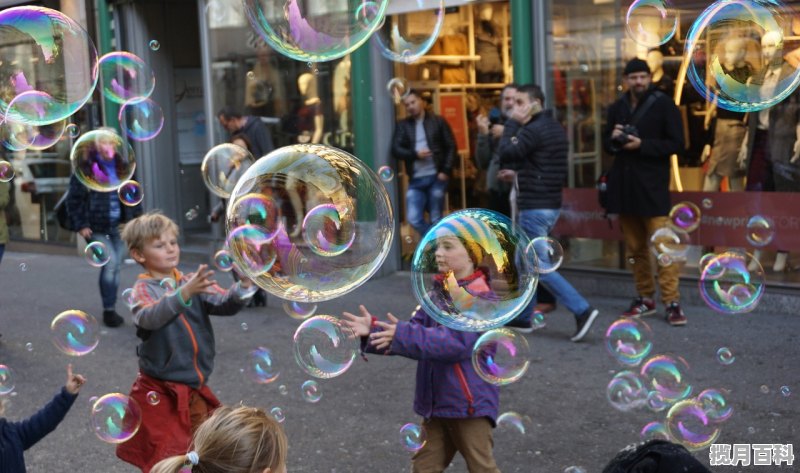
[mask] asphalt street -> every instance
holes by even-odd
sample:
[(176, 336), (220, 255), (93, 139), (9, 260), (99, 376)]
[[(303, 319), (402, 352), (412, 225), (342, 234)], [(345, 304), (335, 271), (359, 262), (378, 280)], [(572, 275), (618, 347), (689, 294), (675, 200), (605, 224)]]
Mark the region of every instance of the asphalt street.
[[(299, 322), (287, 316), (278, 300), (270, 295), (268, 308), (248, 308), (235, 317), (214, 318), (217, 346), (216, 367), (209, 384), (224, 403), (283, 408), (290, 447), (289, 472), (402, 472), (410, 470), (410, 454), (401, 447), (398, 430), (406, 422), (420, 422), (412, 409), (415, 361), (400, 358), (371, 356), (367, 363), (359, 359), (341, 377), (319, 381), (323, 398), (316, 404), (303, 401), (299, 387), (309, 377), (294, 363), (291, 338)], [(67, 309), (81, 309), (101, 320), (102, 315), (97, 283), (98, 270), (77, 257), (7, 252), (0, 266), (0, 362), (15, 370), (16, 389), (7, 399), (6, 417), (12, 420), (25, 418), (49, 401), (65, 382), (65, 367), (70, 362), (89, 379), (70, 413), (58, 429), (25, 453), (29, 471), (131, 472), (136, 470), (115, 458), (113, 445), (100, 442), (89, 428), (90, 398), (112, 392), (127, 393), (137, 373), (136, 339), (129, 312), (120, 301), (118, 311), (126, 317), (126, 325), (116, 329), (102, 328), (99, 346), (87, 356), (75, 358), (60, 353), (51, 342), (49, 325), (54, 316)], [(494, 452), (502, 472), (562, 472), (569, 466), (582, 466), (587, 473), (598, 472), (620, 449), (639, 440), (639, 432), (645, 424), (665, 416), (645, 409), (628, 412), (615, 411), (606, 399), (606, 385), (621, 368), (605, 351), (602, 334), (629, 300), (602, 296), (614, 292), (602, 290), (585, 294), (602, 312), (586, 341), (575, 344), (568, 340), (574, 329), (574, 320), (563, 308), (547, 316), (547, 327), (527, 336), (533, 354), (529, 371), (517, 382), (501, 388), (501, 412), (516, 411), (529, 419), (524, 434), (511, 428), (496, 428)], [(708, 387), (726, 389), (734, 414), (723, 426), (717, 443), (788, 444), (798, 439), (800, 380), (798, 337), (800, 321), (796, 310), (723, 315), (697, 304), (685, 307), (690, 323), (681, 329), (668, 326), (661, 316), (648, 319), (654, 335), (654, 353), (671, 353), (685, 357), (691, 368), (685, 373), (696, 394)], [(407, 319), (416, 304), (407, 272), (369, 281), (351, 294), (319, 305), (318, 314), (340, 315), (343, 310), (354, 311), (361, 302), (376, 314), (392, 313)], [(271, 348), (282, 371), (277, 381), (266, 385), (252, 383), (243, 372), (249, 351), (259, 346)], [(127, 264), (122, 270), (122, 289), (131, 286), (140, 268)], [(736, 357), (731, 365), (720, 364), (716, 354), (720, 347), (728, 347)], [(775, 471), (775, 467), (717, 468), (713, 471)], [(466, 472), (463, 461), (457, 458), (449, 471)], [(708, 465), (708, 449), (694, 453)], [(218, 281), (228, 285), (231, 277), (221, 273)], [(180, 268), (187, 272), (197, 266), (186, 264)], [(279, 393), (281, 384), (289, 389), (286, 395)], [(628, 284), (614, 281), (590, 285)], [(800, 307), (799, 299), (789, 306)]]

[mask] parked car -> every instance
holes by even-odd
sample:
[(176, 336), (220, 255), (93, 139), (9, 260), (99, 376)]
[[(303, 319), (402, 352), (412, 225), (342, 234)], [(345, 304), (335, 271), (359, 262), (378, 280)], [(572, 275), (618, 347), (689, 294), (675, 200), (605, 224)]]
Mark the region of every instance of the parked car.
[(53, 211), (53, 207), (63, 193), (68, 189), (70, 177), (72, 171), (70, 162), (66, 159), (54, 157), (55, 153), (42, 153), (38, 155), (25, 154), (21, 157), (15, 156), (11, 161), (15, 171), (15, 192), (16, 204), (20, 212), (22, 231), (23, 238), (38, 239), (51, 239), (57, 234)]

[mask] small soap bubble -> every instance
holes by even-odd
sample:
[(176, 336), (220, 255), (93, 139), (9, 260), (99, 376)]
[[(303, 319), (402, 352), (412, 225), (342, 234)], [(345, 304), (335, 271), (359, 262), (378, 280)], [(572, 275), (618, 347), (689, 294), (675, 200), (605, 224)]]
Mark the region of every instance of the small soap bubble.
[(280, 385), (278, 389), (279, 389), (279, 393), (284, 396), (288, 394), (288, 390), (287, 386), (283, 385)]
[(128, 288), (123, 291), (121, 295), (122, 299), (129, 309), (132, 309), (136, 304), (136, 298), (135, 293), (133, 288)]
[(303, 220), (302, 225), (303, 238), (311, 250), (318, 255), (325, 257), (339, 256), (351, 247), (356, 237), (356, 226), (354, 218), (348, 218), (345, 214), (346, 209), (340, 209), (334, 204), (321, 204), (309, 210)]
[(751, 434), (751, 435), (756, 433), (756, 429), (755, 428), (751, 426), (752, 427), (748, 427), (748, 433)]
[(703, 390), (696, 398), (702, 407), (709, 420), (714, 423), (720, 423), (726, 421), (732, 416), (733, 411), (733, 407), (728, 403), (726, 398), (727, 392), (717, 389), (711, 389)]
[(763, 267), (747, 253), (729, 251), (715, 256), (707, 262), (701, 274), (699, 283), (700, 293), (705, 303), (714, 310), (726, 314), (733, 314), (750, 312), (756, 308), (766, 289), (766, 278)]
[(657, 261), (660, 266), (665, 267), (669, 266), (673, 263), (673, 259), (672, 258), (669, 254), (663, 253), (657, 256)]
[(104, 243), (100, 241), (95, 241), (89, 243), (84, 250), (84, 254), (87, 261), (91, 266), (98, 267), (104, 266), (111, 260), (111, 255)]
[(185, 213), (185, 219), (189, 221), (193, 220), (198, 217), (199, 213), (196, 209), (192, 208)]
[(151, 95), (155, 87), (155, 76), (149, 65), (139, 57), (129, 52), (121, 51), (116, 51), (103, 55), (98, 63), (102, 81), (98, 86), (106, 98), (119, 104), (123, 104), (130, 100), (143, 100)]
[(791, 394), (791, 389), (789, 388), (790, 387), (785, 385), (780, 388), (780, 390), (781, 394), (785, 397), (789, 397)]
[(399, 432), (401, 443), (406, 450), (410, 452), (417, 452), (424, 446), (427, 440), (427, 434), (425, 429), (420, 425), (412, 423), (407, 423), (401, 427)]
[(317, 304), (292, 301), (284, 301), (283, 306), (286, 313), (292, 318), (298, 320), (304, 320), (314, 315), (317, 309)]
[(677, 16), (675, 11), (669, 7), (669, 3), (665, 0), (635, 0), (629, 7), (626, 16), (626, 28), (629, 37), (642, 46), (653, 48), (668, 42), (674, 35), (677, 28)]
[(80, 310), (67, 310), (57, 315), (51, 322), (51, 334), (53, 344), (63, 353), (72, 356), (83, 356), (89, 353), (95, 349), (99, 342), (99, 325), (94, 317)]
[(692, 202), (685, 201), (677, 204), (670, 210), (669, 217), (672, 225), (687, 232), (691, 232), (697, 229), (700, 224), (701, 218), (701, 213), (698, 207)]
[(25, 263), (20, 263), (19, 266), (20, 271), (25, 272), (28, 270), (28, 265)]
[(646, 442), (652, 440), (662, 440), (669, 441), (670, 438), (665, 425), (660, 422), (654, 421), (645, 425), (640, 432), (640, 437), (642, 441)]
[(124, 103), (120, 109), (118, 117), (120, 124), (128, 137), (133, 140), (138, 141), (146, 141), (151, 140), (157, 136), (162, 130), (164, 123), (164, 115), (160, 105), (150, 99), (135, 98)]
[(14, 178), (15, 172), (13, 166), (10, 162), (0, 159), (0, 182), (9, 182)]
[(510, 429), (522, 434), (526, 434), (526, 429), (531, 423), (529, 416), (523, 416), (516, 412), (512, 411), (508, 411), (499, 415), (496, 422), (498, 429)]
[(10, 393), (14, 390), (15, 384), (15, 379), (14, 372), (6, 365), (0, 363), (0, 395), (6, 395)]
[(399, 103), (403, 98), (407, 97), (411, 90), (405, 78), (396, 77), (391, 79), (387, 82), (386, 89), (390, 96), (395, 102), (395, 103)]
[(659, 392), (663, 399), (669, 403), (674, 403), (680, 400), (685, 399), (691, 394), (693, 388), (688, 382), (686, 374), (689, 370), (689, 365), (682, 357), (659, 354), (650, 358), (642, 364), (640, 371), (641, 378), (645, 383), (648, 388)]
[(121, 202), (125, 205), (131, 207), (138, 205), (142, 202), (144, 195), (141, 185), (136, 180), (128, 180), (118, 188), (118, 195)]
[(723, 347), (717, 350), (717, 358), (720, 363), (724, 365), (728, 365), (732, 364), (735, 360), (735, 356), (730, 349), (726, 347)]
[(117, 444), (127, 441), (137, 433), (142, 421), (142, 415), (140, 406), (135, 400), (121, 393), (111, 393), (98, 398), (92, 406), (91, 422), (95, 435), (101, 440), (108, 443)]
[(713, 422), (709, 418), (700, 402), (693, 399), (687, 399), (678, 402), (671, 407), (667, 415), (666, 421), (667, 431), (673, 441), (682, 445), (691, 451), (698, 451), (706, 448), (718, 438), (720, 431), (719, 427)]
[(33, 351), (33, 347), (34, 348), (32, 343), (29, 342), (25, 344), (25, 346), (26, 350), (30, 352)]
[(383, 166), (379, 168), (378, 174), (382, 181), (386, 182), (390, 182), (394, 177), (394, 172), (392, 168), (388, 166)]
[(167, 294), (171, 294), (175, 292), (178, 286), (176, 282), (173, 278), (168, 277), (161, 280), (158, 284), (165, 290)]
[(634, 263), (635, 265), (635, 259), (631, 257), (627, 260), (629, 264), (633, 265)]
[(757, 215), (750, 218), (746, 227), (746, 239), (753, 247), (763, 247), (769, 245), (774, 238), (775, 234), (774, 224), (770, 220), (765, 217), (760, 215)]
[(242, 331), (248, 331), (249, 329), (248, 324), (243, 322), (242, 324), (241, 322), (241, 327)]
[(664, 410), (670, 406), (670, 403), (666, 401), (663, 397), (659, 392), (654, 390), (648, 394), (647, 403), (649, 409), (654, 412), (660, 412)]
[(285, 419), (285, 415), (283, 411), (280, 407), (275, 407), (270, 410), (270, 413), (273, 417), (278, 423), (283, 423)]
[(709, 209), (713, 208), (713, 200), (709, 198), (705, 198), (702, 200), (702, 204), (703, 208), (708, 210)]
[(257, 348), (249, 353), (246, 368), (247, 375), (253, 381), (260, 384), (268, 384), (278, 379), (280, 372), (277, 367), (274, 356), (270, 349), (262, 347)]
[(626, 370), (616, 374), (609, 383), (607, 387), (607, 398), (612, 407), (623, 412), (628, 411), (644, 406), (647, 402), (649, 394), (642, 380), (636, 372)]
[(160, 400), (159, 394), (155, 391), (149, 391), (147, 394), (147, 398), (148, 404), (152, 405), (154, 406), (159, 404)]
[(154, 39), (149, 41), (149, 48), (153, 51), (157, 51), (159, 50), (161, 46), (159, 41)]
[(534, 312), (531, 317), (532, 328), (535, 330), (541, 329), (546, 327), (546, 320), (544, 314), (540, 312)]
[(563, 246), (554, 238), (545, 236), (534, 238), (530, 243), (526, 249), (526, 254), (530, 259), (535, 255), (534, 263), (540, 274), (547, 274), (555, 271), (560, 267), (563, 262), (564, 256)]
[(766, 394), (768, 394), (770, 391), (769, 387), (766, 385), (762, 385), (760, 388), (761, 393)]
[(315, 403), (319, 401), (322, 397), (322, 393), (318, 383), (312, 380), (307, 380), (302, 384), (301, 388), (302, 396), (304, 400), (311, 403)]
[(222, 198), (227, 199), (240, 178), (257, 159), (245, 148), (231, 143), (224, 143), (211, 148), (205, 155), (201, 164), (201, 175), (207, 188), (216, 195)]
[(228, 250), (222, 249), (215, 253), (214, 258), (214, 264), (216, 268), (223, 272), (228, 272), (232, 270), (234, 261)]
[(571, 467), (567, 467), (564, 471), (564, 473), (586, 473), (586, 469), (581, 466), (569, 466)]
[(71, 123), (66, 126), (65, 130), (67, 134), (70, 138), (77, 138), (80, 134), (81, 131), (79, 126), (77, 124)]
[(631, 318), (620, 318), (609, 326), (605, 335), (605, 343), (608, 353), (616, 360), (620, 363), (627, 366), (638, 366), (651, 353), (653, 346), (653, 335), (649, 325), (643, 321)]
[(294, 335), (294, 354), (296, 362), (306, 373), (317, 378), (331, 378), (341, 375), (352, 365), (357, 353), (357, 342), (351, 331), (337, 318), (327, 315), (318, 315), (305, 320), (298, 328)]
[(650, 238), (651, 250), (654, 256), (658, 257), (662, 255), (667, 255), (670, 259), (670, 264), (685, 261), (688, 252), (690, 248), (690, 238), (688, 233), (684, 229), (669, 226), (660, 228), (654, 231)]
[(525, 337), (507, 328), (489, 330), (481, 336), (476, 342), (473, 349), (472, 358), (473, 367), (479, 376), (486, 382), (499, 386), (510, 384), (521, 378), (528, 369), (530, 353), (529, 346)]

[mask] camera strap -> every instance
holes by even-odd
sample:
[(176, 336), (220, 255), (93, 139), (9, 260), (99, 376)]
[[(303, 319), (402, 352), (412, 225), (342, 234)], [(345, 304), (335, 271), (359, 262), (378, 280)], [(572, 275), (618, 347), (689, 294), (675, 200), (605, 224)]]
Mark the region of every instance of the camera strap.
[(645, 101), (638, 106), (631, 118), (629, 124), (635, 126), (637, 125), (639, 120), (645, 115), (656, 101), (660, 92), (655, 90), (650, 93)]

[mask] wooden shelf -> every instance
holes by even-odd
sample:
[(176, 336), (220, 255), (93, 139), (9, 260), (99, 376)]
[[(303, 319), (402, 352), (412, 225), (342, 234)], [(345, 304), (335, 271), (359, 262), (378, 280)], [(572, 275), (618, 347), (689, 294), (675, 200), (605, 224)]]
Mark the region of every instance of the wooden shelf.
[(421, 57), (415, 62), (425, 62), (448, 61), (479, 61), (481, 58), (481, 56), (475, 55), (426, 55)]

